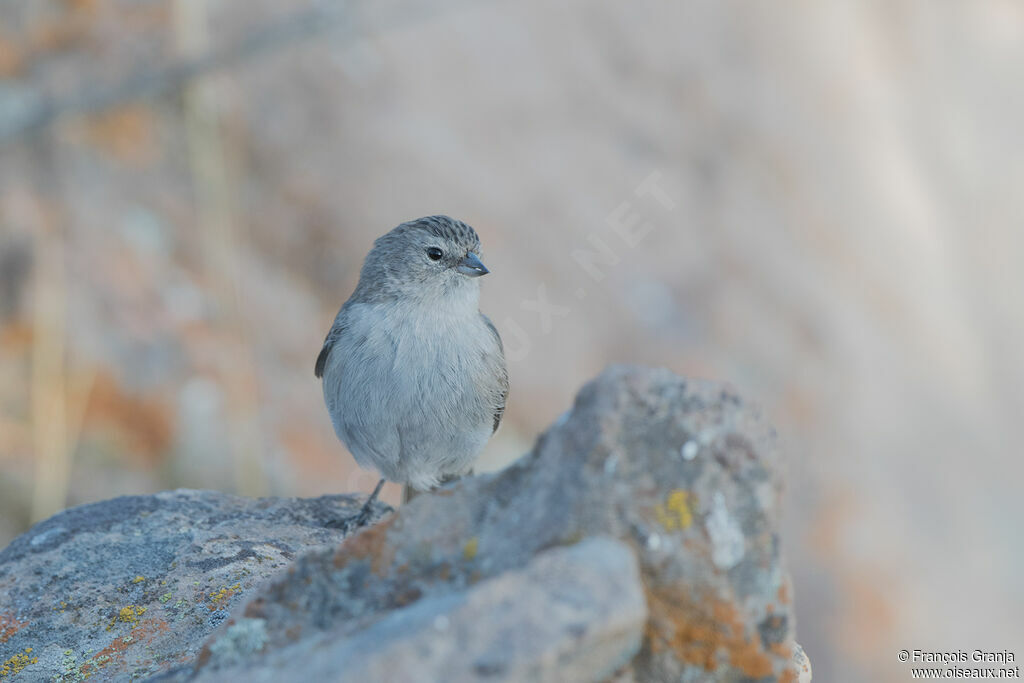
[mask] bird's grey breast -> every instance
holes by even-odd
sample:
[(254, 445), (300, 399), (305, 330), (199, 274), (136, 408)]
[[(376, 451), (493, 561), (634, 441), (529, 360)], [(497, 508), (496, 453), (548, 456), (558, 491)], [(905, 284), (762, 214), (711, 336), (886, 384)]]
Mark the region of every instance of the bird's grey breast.
[[(406, 420), (418, 417), (458, 423), (480, 418), (473, 415), (473, 394), (485, 388), (499, 350), (491, 332), (475, 310), (468, 315), (442, 308), (430, 309), (419, 306), (356, 304), (347, 313), (345, 332), (331, 360), (339, 364), (346, 395), (364, 397), (353, 403), (364, 404), (369, 401), (383, 409), (402, 414)], [(343, 406), (345, 412), (360, 412), (360, 405)]]

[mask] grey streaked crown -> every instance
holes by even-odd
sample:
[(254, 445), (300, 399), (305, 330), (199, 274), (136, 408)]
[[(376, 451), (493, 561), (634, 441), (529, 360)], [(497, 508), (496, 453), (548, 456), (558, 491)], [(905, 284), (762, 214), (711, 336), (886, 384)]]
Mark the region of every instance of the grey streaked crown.
[(434, 215), (421, 218), (401, 224), (400, 228), (406, 226), (410, 229), (420, 229), (425, 230), (438, 237), (461, 244), (472, 245), (474, 251), (480, 249), (480, 240), (478, 235), (472, 227), (463, 222), (445, 215)]

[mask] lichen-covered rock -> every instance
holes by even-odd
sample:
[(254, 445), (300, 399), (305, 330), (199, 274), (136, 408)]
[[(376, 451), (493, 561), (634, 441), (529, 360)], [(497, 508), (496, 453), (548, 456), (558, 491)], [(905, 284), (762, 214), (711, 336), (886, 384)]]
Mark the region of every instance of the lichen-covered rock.
[[(372, 672), (382, 652), (351, 646), (370, 632), (402, 637), (394, 616), (423, 601), (460, 600), (482, 581), (527, 566), (537, 554), (596, 535), (616, 537), (633, 549), (638, 559), (649, 613), (641, 651), (618, 675), (621, 680), (656, 681), (795, 681), (791, 593), (781, 562), (777, 530), (780, 483), (771, 430), (733, 393), (716, 384), (686, 381), (666, 371), (614, 366), (581, 391), (573, 411), (542, 437), (533, 452), (502, 473), (467, 479), (435, 495), (423, 495), (372, 528), (351, 537), (336, 550), (310, 553), (252, 598), (238, 616), (247, 631), (258, 630), (261, 648), (247, 656), (240, 670), (230, 628), (213, 639), (201, 658), (200, 670), (209, 680), (247, 678), (248, 672), (289, 662), (289, 675), (299, 680), (312, 674), (317, 658), (287, 656), (313, 643), (335, 643), (335, 667)], [(505, 627), (498, 613), (477, 625), (484, 642), (497, 640)], [(447, 678), (425, 664), (424, 676)], [(481, 653), (467, 651), (464, 656), (471, 662)], [(404, 637), (423, 637), (413, 628)]]
[(93, 680), (226, 681), (330, 680), (489, 681), (788, 681), (809, 680), (810, 668), (794, 640), (791, 592), (782, 564), (777, 530), (781, 487), (772, 431), (735, 394), (717, 384), (684, 380), (667, 371), (614, 366), (582, 390), (573, 409), (542, 437), (533, 451), (502, 473), (469, 478), (432, 495), (424, 495), (349, 539), (323, 524), (355, 512), (358, 501), (342, 497), (308, 500), (245, 500), (211, 493), (179, 492), (120, 499), (67, 511), (37, 526), (0, 554), (0, 646), (11, 680)]
[(794, 643), (793, 650), (793, 662), (794, 668), (797, 673), (798, 677), (797, 683), (812, 683), (812, 669), (810, 661), (802, 647), (798, 643)]
[(202, 682), (243, 681), (250, 683), (272, 683), (282, 680), (282, 671), (296, 672), (303, 680), (363, 683), (370, 681), (397, 681), (419, 683), (474, 681), (556, 683), (603, 680), (630, 661), (640, 648), (647, 614), (636, 558), (629, 547), (616, 540), (598, 537), (540, 553), (521, 570), (512, 570), (480, 582), (463, 591), (421, 599), (409, 606), (394, 610), (372, 625), (348, 638), (339, 638), (333, 630), (313, 631), (289, 647), (271, 650), (266, 658), (251, 658), (254, 632), (265, 638), (265, 621), (246, 617), (230, 627), (210, 648), (215, 656), (232, 658), (239, 666), (217, 669), (206, 667)]
[(137, 680), (184, 667), (189, 672), (203, 642), (247, 592), (309, 549), (338, 544), (345, 534), (324, 524), (359, 511), (357, 497), (331, 496), (314, 499), (248, 499), (205, 491), (182, 490), (149, 496), (124, 497), (69, 509), (35, 526), (0, 553), (0, 667), (7, 666), (3, 681)]

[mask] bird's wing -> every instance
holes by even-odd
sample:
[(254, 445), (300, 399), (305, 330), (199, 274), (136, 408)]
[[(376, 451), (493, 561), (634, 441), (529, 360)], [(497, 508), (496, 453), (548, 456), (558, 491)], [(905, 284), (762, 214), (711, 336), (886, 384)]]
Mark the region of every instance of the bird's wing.
[(495, 410), (492, 434), (497, 431), (505, 411), (509, 389), (509, 382), (506, 363), (505, 365), (503, 343), (496, 328), (489, 318), (482, 313), (480, 313), (482, 320), (489, 329), (497, 342), (500, 356), (500, 370), (499, 385), (501, 396), (499, 403)]
[(316, 378), (322, 378), (331, 350), (344, 330), (344, 326), (341, 320), (341, 315), (339, 314), (326, 337), (322, 348), (316, 360), (314, 370)]

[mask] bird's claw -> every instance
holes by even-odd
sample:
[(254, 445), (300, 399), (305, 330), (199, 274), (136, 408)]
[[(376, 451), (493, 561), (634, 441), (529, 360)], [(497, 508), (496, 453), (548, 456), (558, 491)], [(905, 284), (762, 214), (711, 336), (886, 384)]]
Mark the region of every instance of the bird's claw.
[(325, 526), (329, 528), (334, 528), (343, 530), (346, 534), (364, 527), (368, 525), (373, 515), (373, 506), (383, 485), (386, 481), (382, 478), (376, 486), (373, 492), (366, 500), (358, 513), (352, 516), (328, 521)]
[(347, 534), (367, 526), (371, 520), (371, 515), (369, 511), (363, 510), (356, 514), (351, 516), (329, 520), (324, 525), (326, 528), (339, 529)]
[(325, 523), (324, 527), (342, 530), (346, 535), (363, 528), (369, 525), (373, 517), (373, 512), (370, 505), (365, 505), (357, 514), (346, 517), (333, 519)]

